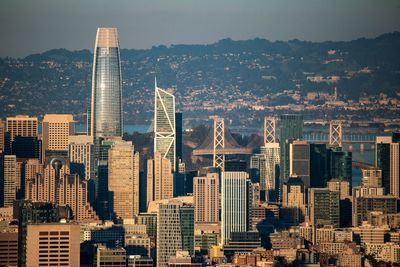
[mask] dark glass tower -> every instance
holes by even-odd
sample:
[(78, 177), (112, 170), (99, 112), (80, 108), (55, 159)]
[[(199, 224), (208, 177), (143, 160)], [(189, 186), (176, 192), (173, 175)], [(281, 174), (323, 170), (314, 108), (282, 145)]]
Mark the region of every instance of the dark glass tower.
[(303, 116), (296, 114), (285, 114), (280, 116), (280, 151), (281, 155), (280, 160), (281, 164), (280, 165), (280, 189), (282, 188), (283, 182), (287, 181), (289, 177), (290, 167), (290, 142), (294, 140), (302, 138), (303, 126)]
[(90, 128), (91, 135), (96, 141), (99, 137), (122, 136), (122, 84), (118, 35), (116, 28), (98, 28), (94, 50), (94, 55), (92, 79), (92, 92)]

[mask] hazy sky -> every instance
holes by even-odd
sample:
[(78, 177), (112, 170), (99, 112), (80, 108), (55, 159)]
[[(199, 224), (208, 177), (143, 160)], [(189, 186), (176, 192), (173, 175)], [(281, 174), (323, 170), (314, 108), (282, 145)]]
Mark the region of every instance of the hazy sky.
[(54, 48), (81, 49), (92, 49), (95, 39), (96, 28), (100, 26), (116, 26), (119, 30), (121, 48), (149, 48), (154, 45), (165, 44), (195, 44), (212, 43), (227, 37), (237, 40), (260, 37), (272, 40), (287, 40), (295, 38), (314, 41), (333, 40), (347, 40), (363, 37), (373, 37), (386, 32), (400, 31), (400, 0), (138, 0), (0, 0), (0, 56), (15, 56), (20, 57)]

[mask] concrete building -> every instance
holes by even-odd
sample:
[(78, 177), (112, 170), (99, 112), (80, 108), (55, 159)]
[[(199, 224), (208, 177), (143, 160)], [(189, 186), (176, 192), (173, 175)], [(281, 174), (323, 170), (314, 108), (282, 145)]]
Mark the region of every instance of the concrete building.
[(46, 114), (43, 119), (42, 124), (42, 160), (45, 161), (46, 159), (46, 151), (68, 151), (68, 144), (69, 136), (74, 135), (75, 133), (73, 116), (70, 114)]
[(362, 179), (361, 183), (362, 187), (382, 187), (382, 170), (377, 168), (370, 168), (366, 169), (362, 169), (361, 171), (362, 173)]
[(348, 181), (344, 180), (337, 179), (333, 179), (327, 182), (327, 188), (332, 191), (335, 191), (339, 192), (340, 198), (340, 200), (342, 200), (350, 198), (350, 184)]
[[(260, 152), (265, 155), (265, 200), (271, 202), (276, 201), (279, 195), (279, 190), (280, 190), (279, 186), (280, 152), (280, 148), (279, 143), (273, 142), (275, 143), (267, 143), (260, 148)], [(264, 190), (261, 179), (260, 177), (260, 191)]]
[(27, 229), (26, 244), (27, 258), (26, 267), (49, 266), (69, 266), (74, 267), (80, 265), (80, 257), (76, 257), (80, 252), (80, 243), (79, 239), (80, 235), (80, 229), (78, 224), (60, 223), (45, 223), (41, 224), (28, 224)]
[(149, 159), (147, 162), (147, 206), (149, 205), (150, 201), (165, 199), (173, 198), (173, 178), (171, 166), (171, 161), (168, 159), (163, 157), (161, 153), (157, 152), (154, 156), (154, 159)]
[(128, 219), (132, 218), (139, 213), (139, 154), (134, 152), (134, 148), (132, 142), (128, 142), (120, 140), (116, 140), (109, 150), (108, 157), (108, 190), (111, 194), (113, 213), (114, 211), (114, 215), (123, 219)]
[(207, 173), (207, 177), (195, 177), (194, 182), (194, 190), (193, 188), (194, 196), (195, 218), (195, 223), (219, 223), (219, 208), (220, 204), (219, 195), (219, 177), (218, 173)]
[(68, 140), (69, 156), (70, 163), (71, 173), (77, 173), (82, 179), (89, 180), (95, 178), (95, 174), (94, 145), (91, 137), (86, 135), (77, 135), (73, 136), (69, 136)]
[(340, 219), (340, 215), (339, 204), (340, 206), (339, 197), (339, 192), (330, 190), (326, 188), (309, 188), (309, 199), (308, 203), (309, 207), (309, 216), (310, 224), (314, 226), (321, 225), (331, 225), (336, 228), (339, 227)]
[(24, 115), (18, 115), (14, 117), (7, 117), (6, 120), (6, 128), (8, 133), (9, 131), (10, 135), (10, 141), (12, 142), (16, 136), (33, 137), (37, 137), (38, 135), (38, 118), (36, 117), (31, 117)]
[(157, 266), (160, 267), (168, 266), (168, 263), (171, 256), (175, 256), (175, 253), (180, 250), (187, 250), (192, 257), (194, 254), (194, 210), (193, 206), (185, 204), (180, 201), (171, 201), (166, 204), (160, 204), (159, 206), (157, 218), (157, 243), (156, 247), (157, 251)]
[(17, 163), (16, 156), (14, 155), (8, 155), (0, 154), (0, 207), (13, 207), (13, 202), (16, 198), (18, 189), (20, 184), (20, 180)]
[(286, 219), (293, 225), (297, 225), (304, 220), (306, 210), (305, 205), (305, 200), (306, 196), (305, 187), (303, 181), (299, 176), (293, 176), (288, 179), (288, 181), (283, 184), (282, 203), (282, 211), (285, 211)]
[(18, 262), (18, 233), (16, 232), (0, 232), (0, 266), (17, 266)]
[(120, 267), (126, 267), (126, 252), (124, 248), (109, 248), (102, 245), (98, 245), (100, 246), (97, 246), (96, 253), (94, 257), (94, 266), (99, 267), (107, 266)]
[(222, 244), (225, 245), (230, 240), (232, 232), (245, 232), (249, 230), (250, 224), (251, 206), (250, 185), (250, 181), (246, 172), (222, 172), (221, 207), (222, 205)]

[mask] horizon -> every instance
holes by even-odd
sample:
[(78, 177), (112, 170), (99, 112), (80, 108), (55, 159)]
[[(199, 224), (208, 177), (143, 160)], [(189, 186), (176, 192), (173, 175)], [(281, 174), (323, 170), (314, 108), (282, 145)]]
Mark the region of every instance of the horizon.
[(122, 0), (115, 2), (87, 0), (83, 2), (75, 0), (65, 2), (46, 0), (27, 2), (20, 0), (4, 0), (0, 5), (0, 35), (4, 38), (0, 44), (0, 56), (21, 57), (59, 47), (64, 47), (69, 50), (92, 49), (97, 27), (106, 25), (118, 28), (121, 46), (136, 49), (147, 49), (153, 46), (177, 44), (208, 44), (222, 39), (245, 40), (257, 38), (286, 41), (296, 39), (316, 42), (327, 41), (346, 41), (362, 38), (369, 38), (389, 32), (400, 31), (400, 3), (395, 0), (376, 1), (372, 0), (333, 1), (306, 0), (293, 2), (289, 0), (250, 1), (238, 0), (234, 1), (224, 0), (216, 2), (210, 0), (200, 1), (189, 0), (185, 1), (173, 0), (167, 2), (156, 0), (147, 1), (141, 0), (130, 1)]
[[(242, 42), (258, 40), (262, 40), (267, 41), (271, 43), (283, 42), (287, 43), (295, 41), (319, 44), (330, 42), (334, 43), (345, 42), (350, 42), (360, 40), (371, 40), (379, 38), (386, 35), (400, 34), (400, 31), (393, 31), (391, 32), (387, 32), (379, 34), (375, 36), (367, 37), (359, 37), (354, 39), (348, 40), (338, 40), (332, 41), (334, 40), (313, 41), (302, 39), (297, 38), (286, 40), (273, 40), (265, 38), (256, 37), (249, 39), (233, 39), (228, 37), (207, 43), (184, 43), (164, 44), (152, 45), (151, 47), (143, 48), (129, 48), (120, 46), (120, 50), (132, 50), (139, 51), (143, 50), (143, 51), (165, 46), (169, 49), (175, 46), (209, 46), (217, 44), (222, 41), (229, 40), (235, 42)], [(93, 55), (93, 48), (70, 49), (63, 47), (54, 47), (49, 49), (29, 54), (19, 57), (7, 56), (9, 55), (3, 56), (0, 55), (0, 58), (8, 58), (6, 57), (17, 59), (22, 59), (34, 55), (40, 55), (51, 51), (58, 50), (64, 50), (70, 52), (77, 52), (88, 51)]]

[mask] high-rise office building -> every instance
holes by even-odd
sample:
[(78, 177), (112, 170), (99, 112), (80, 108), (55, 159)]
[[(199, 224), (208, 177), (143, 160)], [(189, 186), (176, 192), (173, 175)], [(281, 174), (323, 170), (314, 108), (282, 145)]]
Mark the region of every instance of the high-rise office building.
[(332, 179), (336, 179), (345, 180), (349, 182), (350, 186), (352, 185), (352, 152), (350, 152), (342, 151), (342, 148), (338, 147), (333, 147), (328, 150), (328, 154), (330, 170), (329, 178)]
[(27, 224), (26, 249), (26, 254), (27, 258), (26, 265), (27, 267), (48, 266), (68, 266), (72, 267), (80, 265), (80, 229), (79, 224), (61, 223), (39, 223), (35, 224)]
[(74, 135), (75, 133), (73, 116), (70, 114), (45, 114), (42, 124), (42, 160), (44, 161), (46, 160), (45, 156), (48, 151), (68, 151), (68, 144), (69, 136)]
[(18, 186), (20, 184), (17, 166), (17, 160), (15, 155), (6, 155), (0, 154), (0, 207), (13, 207), (13, 202), (16, 198)]
[(368, 214), (373, 211), (378, 212), (382, 212), (382, 214), (392, 214), (397, 213), (397, 197), (392, 195), (384, 195), (385, 188), (361, 187), (354, 187), (352, 195), (352, 222), (353, 226), (360, 226), (363, 222), (368, 220)]
[(333, 179), (327, 182), (327, 188), (332, 191), (338, 191), (340, 195), (340, 199), (342, 200), (348, 198), (350, 198), (350, 185), (348, 181), (344, 180), (337, 179)]
[(294, 140), (290, 145), (290, 150), (289, 154), (290, 160), (289, 164), (290, 168), (289, 172), (291, 176), (296, 176), (300, 177), (303, 181), (305, 187), (310, 188), (310, 146), (306, 141)]
[(182, 148), (183, 136), (182, 138), (183, 130), (183, 119), (182, 112), (176, 112), (175, 115), (176, 131), (175, 135), (176, 139), (176, 161), (177, 163), (176, 168), (178, 167), (179, 161), (183, 159), (183, 153)]
[(254, 182), (259, 182), (260, 184), (260, 190), (266, 191), (266, 185), (267, 181), (266, 172), (266, 155), (264, 154), (255, 154), (250, 157), (250, 172), (252, 172), (251, 178), (253, 183)]
[[(279, 163), (280, 165), (280, 148), (279, 143), (266, 143), (261, 148), (261, 153), (265, 155), (266, 160), (265, 173), (266, 178), (265, 181), (265, 196), (262, 200), (272, 201), (276, 201), (279, 195), (279, 190), (280, 190), (279, 186), (280, 168)], [(260, 179), (260, 189), (262, 193), (263, 187)]]
[(121, 247), (117, 248), (109, 248), (103, 245), (97, 245), (96, 250), (94, 257), (94, 267), (112, 266), (115, 267), (125, 267), (126, 265), (126, 251), (125, 249)]
[(314, 226), (326, 225), (330, 225), (336, 228), (339, 227), (340, 219), (340, 195), (338, 191), (332, 191), (326, 188), (310, 188), (308, 193), (309, 201), (308, 199), (309, 211), (309, 216), (310, 224)]
[(0, 119), (0, 153), (4, 152), (4, 146), (5, 138), (6, 126), (3, 120)]
[(118, 141), (116, 140), (109, 150), (108, 163), (108, 190), (111, 194), (110, 199), (112, 202), (113, 211), (117, 217), (124, 219), (130, 219), (139, 213), (139, 163), (138, 165), (139, 155), (135, 154), (132, 142), (122, 141), (123, 140)]
[(18, 232), (4, 231), (0, 233), (0, 266), (17, 266), (18, 262)]
[(250, 181), (246, 172), (222, 172), (221, 204), (222, 212), (222, 243), (225, 244), (230, 240), (232, 232), (245, 232), (249, 230), (251, 210), (251, 206)]
[(15, 117), (7, 117), (6, 120), (6, 124), (7, 132), (9, 132), (11, 141), (12, 142), (16, 136), (33, 137), (37, 137), (38, 135), (38, 121), (37, 117), (31, 117), (23, 115), (19, 115)]
[(310, 148), (310, 187), (322, 188), (326, 186), (326, 182), (330, 179), (330, 170), (329, 172), (330, 165), (328, 153), (328, 148), (327, 150), (326, 144), (309, 144)]
[(400, 197), (400, 140), (396, 137), (399, 135), (395, 133), (391, 136), (376, 137), (376, 152), (375, 163), (376, 167), (382, 170), (382, 185), (385, 189), (385, 194), (391, 194), (397, 197)]
[(71, 173), (77, 173), (83, 179), (87, 180), (94, 179), (95, 166), (94, 155), (94, 146), (91, 137), (86, 135), (77, 135), (73, 136), (69, 136), (68, 145), (69, 143), (69, 157), (70, 163)]
[(365, 187), (382, 187), (382, 170), (377, 168), (368, 168), (366, 169), (361, 169), (362, 178), (361, 183), (362, 186)]
[(290, 173), (290, 143), (292, 140), (301, 139), (303, 130), (303, 116), (295, 114), (285, 114), (280, 116), (280, 150), (281, 154), (280, 161), (281, 159), (280, 169), (281, 167), (280, 183), (281, 187), (284, 181), (288, 180)]
[(116, 28), (98, 28), (97, 31), (94, 53), (92, 80), (91, 112), (90, 121), (90, 135), (96, 140), (100, 137), (122, 136), (123, 132), (122, 89), (122, 84), (118, 35)]
[(196, 223), (219, 223), (219, 208), (220, 204), (219, 197), (219, 177), (218, 173), (207, 173), (206, 177), (194, 177), (194, 190), (193, 188), (194, 195), (195, 219)]
[(297, 225), (304, 220), (306, 199), (306, 195), (304, 183), (302, 179), (298, 176), (290, 177), (288, 181), (284, 183), (283, 187), (282, 202), (282, 207), (285, 212), (287, 216), (286, 219), (294, 225)]
[[(15, 207), (15, 212), (18, 218), (18, 266), (27, 266), (27, 234), (28, 236), (27, 230), (28, 224), (41, 223), (45, 223), (58, 222), (63, 219), (69, 220), (71, 217), (71, 212), (70, 208), (66, 206), (62, 206), (46, 202), (34, 202), (27, 200), (22, 200), (24, 201), (19, 201)], [(78, 249), (79, 247), (79, 234), (78, 236)], [(79, 232), (79, 226), (78, 228), (78, 234)]]
[(183, 250), (189, 251), (190, 255), (194, 256), (194, 210), (193, 206), (185, 204), (179, 201), (171, 201), (168, 203), (159, 205), (157, 220), (157, 242), (156, 246), (157, 252), (157, 266), (160, 267), (168, 266), (168, 262), (171, 256), (175, 256), (176, 251)]
[(22, 159), (35, 158), (40, 159), (42, 155), (41, 154), (41, 141), (40, 139), (39, 141), (37, 137), (23, 136), (15, 136), (14, 140), (12, 143), (12, 154), (16, 155), (17, 158)]
[(173, 178), (171, 170), (171, 160), (164, 158), (160, 152), (156, 152), (154, 155), (154, 159), (149, 159), (147, 162), (147, 204), (151, 201), (164, 199), (168, 199), (173, 197)]
[(162, 157), (171, 161), (171, 168), (174, 173), (176, 169), (176, 135), (175, 112), (175, 96), (170, 92), (161, 88), (157, 87), (157, 83), (155, 81), (155, 100), (154, 123), (154, 155), (158, 152), (161, 153)]

